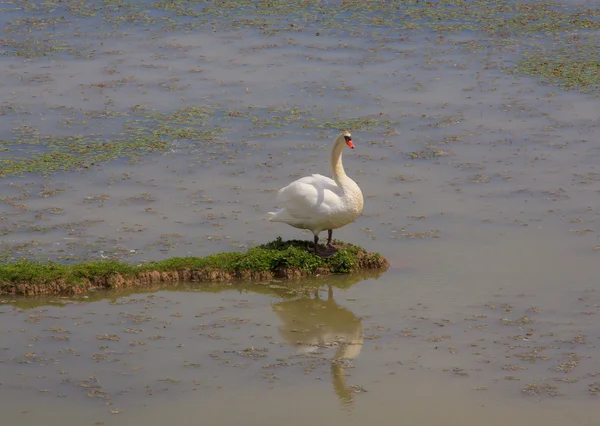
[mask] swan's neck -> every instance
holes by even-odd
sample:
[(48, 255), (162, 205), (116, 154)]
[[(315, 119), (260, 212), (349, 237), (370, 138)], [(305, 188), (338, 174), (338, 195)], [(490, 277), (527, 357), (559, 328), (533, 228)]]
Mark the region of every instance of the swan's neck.
[(345, 172), (342, 161), (342, 152), (344, 148), (345, 143), (343, 137), (337, 139), (332, 149), (330, 157), (330, 166), (332, 177), (333, 179), (340, 188), (344, 189), (346, 183), (349, 179)]

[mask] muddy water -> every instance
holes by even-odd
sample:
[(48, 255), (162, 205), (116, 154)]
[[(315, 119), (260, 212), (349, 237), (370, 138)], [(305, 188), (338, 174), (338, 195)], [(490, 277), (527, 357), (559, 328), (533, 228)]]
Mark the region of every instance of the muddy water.
[[(1, 259), (38, 258), (65, 261), (112, 258), (140, 261), (190, 254), (200, 256), (224, 250), (241, 250), (276, 238), (300, 238), (301, 231), (265, 221), (279, 187), (304, 174), (328, 172), (328, 149), (341, 124), (352, 131), (357, 148), (343, 156), (348, 174), (360, 184), (366, 199), (364, 215), (335, 235), (386, 255), (393, 267), (380, 277), (343, 277), (296, 284), (289, 292), (279, 283), (203, 288), (192, 284), (131, 294), (93, 294), (81, 299), (4, 299), (0, 309), (0, 409), (8, 424), (191, 424), (363, 424), (369, 421), (432, 424), (596, 424), (600, 374), (597, 319), (600, 302), (597, 280), (598, 150), (600, 110), (595, 97), (540, 84), (539, 80), (508, 72), (530, 39), (483, 40), (475, 33), (456, 34), (351, 26), (352, 31), (294, 30), (270, 33), (251, 28), (196, 28), (192, 31), (163, 31), (134, 24), (118, 27), (66, 11), (67, 20), (46, 32), (78, 49), (76, 53), (0, 57), (3, 155), (32, 156), (53, 146), (20, 143), (22, 135), (100, 135), (107, 144), (129, 130), (125, 122), (193, 105), (212, 117), (201, 125), (221, 132), (209, 140), (169, 139), (168, 149), (129, 161), (121, 158), (74, 171), (12, 175), (0, 180)], [(33, 12), (15, 10), (1, 14), (3, 24)], [(305, 286), (320, 286), (318, 297)]]

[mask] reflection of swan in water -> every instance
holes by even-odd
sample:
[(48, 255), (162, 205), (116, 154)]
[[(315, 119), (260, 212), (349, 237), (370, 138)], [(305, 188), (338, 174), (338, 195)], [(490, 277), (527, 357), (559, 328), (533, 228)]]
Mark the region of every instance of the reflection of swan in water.
[(320, 299), (317, 291), (314, 298), (307, 297), (272, 304), (273, 309), (283, 323), (279, 330), (280, 335), (299, 353), (311, 353), (323, 348), (337, 348), (331, 363), (331, 372), (334, 389), (341, 401), (346, 405), (351, 405), (353, 401), (353, 392), (346, 384), (344, 366), (347, 360), (356, 358), (360, 353), (363, 343), (363, 328), (360, 319), (349, 310), (338, 305), (333, 298), (333, 288), (329, 284), (327, 301)]

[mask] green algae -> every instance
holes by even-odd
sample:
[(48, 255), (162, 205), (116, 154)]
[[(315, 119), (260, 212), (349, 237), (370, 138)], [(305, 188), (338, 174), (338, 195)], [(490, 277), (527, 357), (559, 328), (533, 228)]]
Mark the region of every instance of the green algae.
[[(355, 131), (386, 129), (400, 124), (399, 120), (393, 120), (381, 114), (377, 115), (356, 116), (345, 119), (330, 117), (321, 120), (307, 110), (285, 104), (274, 107), (251, 106), (245, 111), (220, 110), (203, 105), (189, 105), (167, 113), (160, 112), (138, 107), (129, 112), (110, 110), (89, 110), (79, 111), (76, 116), (61, 119), (64, 127), (75, 129), (79, 126), (86, 126), (90, 120), (103, 121), (112, 128), (120, 123), (119, 131), (105, 135), (95, 134), (79, 134), (60, 136), (41, 134), (35, 127), (23, 126), (12, 129), (12, 139), (6, 140), (10, 147), (0, 159), (0, 178), (34, 173), (47, 175), (60, 171), (73, 171), (97, 167), (116, 160), (122, 160), (134, 163), (139, 161), (143, 156), (154, 153), (166, 153), (177, 154), (182, 147), (189, 152), (200, 150), (203, 154), (199, 160), (203, 162), (217, 158), (230, 149), (226, 141), (219, 138), (229, 130), (221, 124), (232, 122), (250, 124), (256, 138), (256, 131), (297, 128), (321, 130), (326, 129), (351, 129)], [(64, 114), (73, 114), (70, 110)]]
[(541, 54), (528, 56), (520, 61), (517, 65), (516, 71), (527, 75), (546, 78), (551, 84), (562, 87), (567, 90), (580, 90), (584, 92), (588, 92), (596, 90), (600, 88), (600, 57), (574, 55), (562, 50), (550, 51)]
[(202, 258), (194, 257), (176, 257), (149, 263), (133, 265), (117, 261), (103, 261), (65, 264), (24, 261), (0, 264), (0, 294), (77, 294), (93, 289), (127, 288), (147, 285), (158, 282), (198, 281), (205, 282), (224, 282), (242, 279), (261, 280), (277, 278), (284, 279), (298, 278), (306, 276), (348, 273), (368, 269), (386, 269), (390, 263), (378, 253), (368, 253), (360, 247), (349, 244), (329, 258), (323, 258), (315, 255), (307, 250), (309, 242), (297, 240), (283, 241), (279, 239), (250, 249), (246, 253), (234, 252), (227, 252), (215, 254)]
[[(12, 148), (0, 160), (0, 177), (17, 176), (27, 173), (36, 173), (47, 174), (58, 171), (71, 171), (95, 166), (119, 159), (123, 159), (133, 162), (150, 153), (168, 151), (174, 147), (174, 141), (192, 141), (191, 145), (200, 144), (209, 144), (225, 131), (223, 127), (211, 124), (212, 111), (205, 106), (191, 105), (176, 110), (168, 114), (142, 110), (138, 111), (141, 115), (128, 115), (119, 132), (105, 136), (90, 134), (62, 136), (44, 135), (31, 128), (13, 130), (14, 137), (10, 142)], [(101, 117), (97, 112), (83, 112), (84, 116), (95, 118), (115, 117), (122, 118), (125, 113), (105, 111)]]

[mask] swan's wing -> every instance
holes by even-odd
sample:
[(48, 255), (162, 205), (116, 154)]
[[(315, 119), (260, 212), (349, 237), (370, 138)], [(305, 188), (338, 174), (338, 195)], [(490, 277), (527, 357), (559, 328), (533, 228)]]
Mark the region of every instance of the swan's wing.
[(336, 210), (340, 202), (340, 190), (333, 179), (320, 175), (312, 175), (297, 180), (280, 190), (277, 197), (277, 201), (280, 206), (286, 210), (287, 214), (298, 220), (314, 219), (316, 215), (321, 215), (330, 213)]
[(312, 174), (314, 175), (304, 177), (291, 183), (301, 183), (311, 185), (321, 189), (328, 190), (334, 192), (339, 191), (339, 188), (334, 180), (328, 177), (318, 174)]

